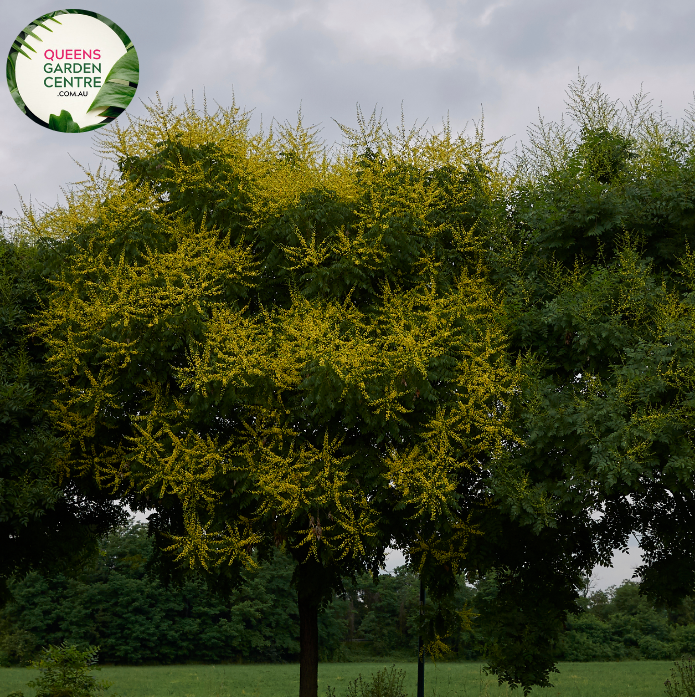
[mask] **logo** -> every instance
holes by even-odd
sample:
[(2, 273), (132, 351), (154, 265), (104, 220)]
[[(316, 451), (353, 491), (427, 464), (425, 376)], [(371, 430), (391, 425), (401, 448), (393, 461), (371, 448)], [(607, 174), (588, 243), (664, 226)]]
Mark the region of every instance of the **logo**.
[(139, 64), (137, 54), (131, 40), (117, 24), (95, 12), (73, 9), (49, 12), (30, 23), (17, 37), (13, 43), (7, 59), (7, 80), (12, 97), (19, 108), (33, 121), (52, 130), (73, 133), (93, 130), (109, 123), (128, 107), (135, 94), (139, 77)]

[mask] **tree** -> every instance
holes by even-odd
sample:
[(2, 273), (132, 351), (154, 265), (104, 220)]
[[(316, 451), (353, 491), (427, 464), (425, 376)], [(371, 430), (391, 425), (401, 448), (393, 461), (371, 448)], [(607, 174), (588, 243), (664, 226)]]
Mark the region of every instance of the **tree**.
[[(692, 113), (683, 125), (673, 125), (654, 112), (641, 94), (626, 109), (581, 78), (568, 90), (571, 125), (542, 123), (530, 132), (531, 143), (516, 162), (515, 187), (502, 199), (508, 222), (493, 241), (489, 261), (493, 281), (505, 288), (506, 330), (512, 351), (528, 357), (515, 404), (508, 411), (520, 446), (510, 449), (509, 467), (497, 470), (529, 485), (520, 491), (500, 477), (491, 483), (502, 504), (520, 524), (539, 529), (543, 538), (550, 527), (558, 532), (557, 559), (572, 559), (577, 568), (590, 572), (596, 563), (610, 564), (613, 549), (626, 547), (630, 534), (638, 534), (644, 562), (638, 571), (641, 592), (668, 605), (694, 593), (694, 125)], [(499, 632), (498, 648), (515, 645), (517, 638), (533, 630), (521, 609), (528, 599), (542, 598), (542, 609), (553, 595), (530, 572), (512, 570), (480, 620)], [(501, 650), (493, 665), (504, 676), (508, 659)], [(517, 612), (521, 618), (519, 628), (508, 635)]]
[[(219, 597), (210, 591), (200, 574), (187, 579), (180, 587), (167, 587), (147, 573), (152, 556), (152, 542), (144, 525), (133, 525), (113, 531), (100, 545), (100, 554), (71, 578), (60, 573), (46, 574), (33, 573), (11, 583), (12, 599), (0, 613), (0, 664), (27, 663), (41, 646), (56, 645), (65, 642), (83, 649), (91, 644), (100, 645), (100, 661), (132, 665), (150, 662), (179, 663), (189, 660), (211, 662), (235, 660), (270, 662), (298, 660), (299, 647), (297, 595), (290, 584), (294, 565), (289, 556), (277, 551), (269, 562), (261, 563), (255, 571), (242, 573), (241, 585), (227, 597)], [(324, 613), (319, 628), (324, 650), (331, 656), (343, 638), (343, 625), (332, 613)]]
[(97, 550), (98, 538), (126, 517), (120, 508), (112, 503), (93, 483), (73, 478), (61, 478), (57, 467), (61, 446), (60, 439), (51, 426), (47, 412), (56, 387), (45, 366), (46, 347), (32, 332), (32, 317), (39, 309), (48, 289), (41, 272), (43, 257), (39, 248), (2, 240), (0, 244), (0, 481), (0, 555), (3, 561), (0, 567), (0, 606), (8, 600), (7, 581), (12, 575), (21, 576), (33, 569), (45, 571), (65, 570), (79, 565)]
[(45, 246), (53, 287), (36, 332), (46, 342), (51, 375), (60, 385), (52, 417), (67, 449), (60, 464), (69, 475), (89, 478), (136, 508), (158, 510), (150, 520), (165, 569), (177, 564), (208, 571), (210, 580), (227, 587), (239, 581), (241, 569), (280, 545), (294, 557), (301, 631), (301, 696), (316, 695), (317, 614), (348, 576), (378, 569), (388, 543), (395, 540), (438, 601), (454, 591), (460, 571), (475, 579), (495, 574), (497, 588), (482, 603), (478, 623), (491, 669), (512, 684), (549, 685), (568, 614), (581, 612), (576, 600), (585, 574), (638, 531), (644, 551), (643, 589), (667, 600), (689, 595), (692, 513), (693, 298), (690, 230), (694, 216), (692, 133), (654, 119), (639, 100), (628, 116), (582, 81), (570, 90), (576, 132), (543, 125), (508, 178), (498, 165), (499, 148), (444, 131), (388, 130), (374, 117), (345, 132), (348, 146), (330, 155), (311, 128), (285, 125), (266, 136), (249, 134), (249, 117), (234, 107), (214, 113), (152, 105), (150, 118), (110, 132), (101, 147), (119, 166), (115, 176), (95, 175), (39, 219), (28, 213), (19, 225)]
[(594, 593), (585, 602), (584, 612), (567, 623), (564, 639), (564, 660), (618, 660), (630, 658), (659, 660), (676, 659), (685, 654), (694, 653), (694, 598), (685, 598), (678, 616), (674, 617), (664, 609), (653, 607), (645, 596), (640, 595), (638, 583), (626, 581), (621, 586)]
[(240, 570), (280, 544), (295, 558), (301, 642), (300, 697), (317, 695), (317, 614), (346, 577), (367, 569), (376, 574), (391, 539), (410, 550), (412, 561), (438, 593), (454, 588), (471, 536), (479, 534), (470, 518), (492, 507), (483, 481), (513, 435), (506, 425), (506, 408), (518, 368), (507, 360), (499, 303), (482, 264), (487, 211), (499, 182), (494, 166), (498, 150), (445, 131), (424, 135), (417, 129), (389, 132), (374, 118), (346, 132), (349, 146), (330, 160), (310, 128), (284, 126), (267, 137), (248, 134), (248, 116), (234, 107), (211, 115), (188, 106), (182, 114), (155, 104), (148, 119), (114, 131), (101, 144), (118, 165), (120, 177), (95, 176), (68, 196), (68, 204), (22, 222), (35, 238), (52, 238), (53, 287), (36, 332), (49, 346), (48, 363), (60, 386), (52, 416), (67, 446), (60, 465), (68, 472), (88, 477), (135, 508), (156, 508), (150, 522), (164, 552), (181, 565), (212, 571), (218, 583), (238, 583)]

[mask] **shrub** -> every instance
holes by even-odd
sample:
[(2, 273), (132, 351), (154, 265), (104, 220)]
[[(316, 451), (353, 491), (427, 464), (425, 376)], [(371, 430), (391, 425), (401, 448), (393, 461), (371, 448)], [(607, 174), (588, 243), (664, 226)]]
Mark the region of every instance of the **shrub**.
[(92, 697), (95, 693), (107, 690), (111, 684), (104, 682), (97, 682), (93, 676), (87, 674), (93, 667), (96, 662), (98, 647), (90, 646), (81, 651), (75, 645), (67, 645), (65, 642), (59, 646), (53, 646), (43, 649), (40, 660), (31, 664), (42, 672), (35, 681), (28, 682), (28, 686), (36, 689), (36, 697)]
[[(348, 684), (347, 697), (407, 697), (407, 692), (404, 690), (403, 683), (407, 673), (401, 670), (397, 671), (394, 664), (390, 670), (386, 668), (372, 676), (371, 682), (363, 682), (361, 675), (355, 680)], [(327, 687), (327, 697), (335, 697), (335, 689)]]
[(16, 664), (23, 665), (27, 665), (31, 660), (37, 648), (37, 641), (33, 634), (21, 628), (12, 626), (7, 622), (0, 621), (0, 666), (5, 667)]
[(692, 657), (688, 656), (684, 656), (681, 660), (675, 662), (676, 668), (671, 670), (671, 678), (664, 683), (668, 697), (695, 697), (695, 684), (694, 661)]

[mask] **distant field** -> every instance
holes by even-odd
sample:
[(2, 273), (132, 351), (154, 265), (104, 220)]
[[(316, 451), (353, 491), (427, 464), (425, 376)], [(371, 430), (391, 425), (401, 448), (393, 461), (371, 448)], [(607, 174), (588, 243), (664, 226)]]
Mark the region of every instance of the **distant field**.
[[(295, 697), (298, 692), (299, 668), (297, 664), (275, 665), (260, 664), (256, 665), (187, 665), (144, 667), (106, 667), (94, 675), (112, 682), (114, 686), (104, 695), (118, 695), (122, 697)], [(532, 690), (533, 697), (661, 697), (665, 694), (664, 681), (670, 677), (671, 662), (642, 661), (614, 663), (559, 663), (560, 674), (553, 676), (554, 688)], [(507, 687), (499, 688), (494, 678), (484, 676), (478, 663), (448, 663), (436, 665), (426, 663), (426, 697), (484, 697), (513, 694), (522, 697), (522, 690), (509, 691)], [(319, 665), (319, 696), (325, 697), (328, 685), (336, 690), (336, 697), (344, 697), (347, 683), (362, 674), (364, 679), (391, 663), (325, 663)], [(24, 685), (36, 675), (36, 671), (22, 668), (0, 668), (0, 697), (16, 690), (23, 690), (25, 697), (34, 697), (35, 692)], [(405, 686), (412, 697), (416, 690), (416, 664), (399, 663), (395, 666), (407, 673)]]

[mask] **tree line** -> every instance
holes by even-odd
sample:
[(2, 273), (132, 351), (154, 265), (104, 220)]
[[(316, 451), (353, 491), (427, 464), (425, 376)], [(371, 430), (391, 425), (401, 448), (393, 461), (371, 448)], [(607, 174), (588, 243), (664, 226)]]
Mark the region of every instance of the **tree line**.
[(150, 515), (154, 565), (173, 582), (200, 575), (225, 598), (260, 564), (272, 561), (280, 548), (292, 558), (291, 584), (297, 596), (301, 697), (315, 697), (323, 609), (347, 591), (346, 579), (378, 574), (388, 546), (397, 546), (431, 598), (445, 608), (462, 585), (496, 577), (496, 591), (474, 609), (444, 611), (418, 627), (428, 652), (442, 654), (454, 619), (483, 636), (481, 651), (493, 673), (513, 685), (548, 685), (569, 616), (578, 613), (584, 575), (637, 534), (641, 542), (640, 591), (657, 606), (675, 606), (694, 590), (694, 119), (672, 123), (640, 96), (623, 106), (580, 77), (567, 91), (569, 123), (541, 123), (530, 131), (529, 143), (514, 156), (476, 134), (389, 127), (375, 115), (344, 131), (345, 143), (331, 152), (304, 123), (275, 125), (269, 133), (250, 131), (250, 116), (234, 105), (217, 111), (152, 103), (147, 118), (111, 128), (97, 145), (115, 168), (90, 174), (52, 209), (25, 208), (0, 246), (0, 545), (0, 592), (32, 570), (63, 574), (97, 554), (99, 539), (124, 521), (123, 505)]
[[(242, 585), (225, 598), (210, 591), (203, 576), (166, 587), (151, 571), (152, 542), (144, 525), (135, 524), (115, 531), (101, 544), (99, 558), (76, 574), (50, 576), (34, 572), (12, 584), (13, 599), (0, 613), (0, 665), (25, 664), (36, 656), (40, 648), (65, 642), (80, 647), (100, 645), (99, 662), (123, 664), (203, 662), (296, 662), (300, 651), (297, 597), (291, 585), (293, 565), (289, 556), (279, 552), (256, 572), (245, 575)], [(667, 660), (694, 653), (694, 598), (686, 598), (676, 609), (657, 608), (639, 593), (638, 583), (626, 581), (620, 587), (588, 593), (578, 600), (582, 613), (567, 617), (565, 630), (556, 648), (557, 661), (642, 659)], [(368, 660), (385, 657), (413, 660), (417, 651), (419, 631), (419, 578), (405, 567), (399, 567), (391, 574), (381, 573), (377, 584), (369, 574), (345, 581), (345, 593), (335, 596), (319, 616), (320, 661)], [(443, 660), (481, 660), (484, 641), (475, 619), (469, 629), (456, 622), (445, 630)], [(495, 576), (469, 586), (462, 578), (448, 608), (453, 614), (470, 607), (474, 614), (498, 591)], [(425, 611), (428, 622), (437, 623), (440, 608), (428, 598)]]

